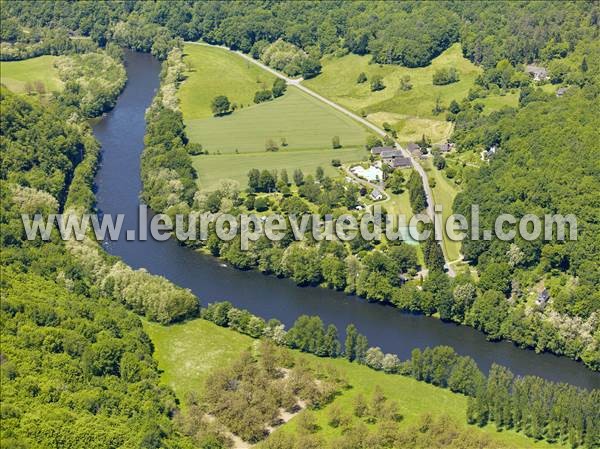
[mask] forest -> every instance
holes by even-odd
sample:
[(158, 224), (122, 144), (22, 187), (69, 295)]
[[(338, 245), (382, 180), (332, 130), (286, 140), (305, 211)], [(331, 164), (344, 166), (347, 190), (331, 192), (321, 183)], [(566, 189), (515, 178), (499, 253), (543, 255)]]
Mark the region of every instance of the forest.
[(193, 41), (201, 39), (251, 53), (255, 47), (281, 39), (314, 56), (346, 51), (358, 54), (370, 53), (378, 63), (397, 63), (411, 67), (425, 65), (453, 43), (460, 40), (467, 58), (486, 67), (494, 67), (499, 60), (507, 59), (514, 65), (541, 59), (550, 59), (570, 53), (582, 37), (593, 33), (600, 19), (599, 7), (593, 2), (493, 2), (438, 2), (434, 5), (420, 2), (285, 2), (142, 2), (50, 2), (41, 4), (33, 1), (7, 2), (3, 10), (3, 41), (11, 42), (36, 39), (35, 35), (24, 35), (19, 25), (35, 29), (60, 28), (82, 34), (101, 44), (113, 38), (136, 49), (152, 52), (164, 58), (170, 49), (169, 39), (176, 38)]
[[(173, 393), (158, 386), (159, 373), (152, 357), (152, 346), (141, 325), (140, 319), (128, 307), (142, 314), (155, 305), (151, 301), (166, 301), (168, 310), (170, 284), (129, 268), (114, 269), (115, 262), (91, 242), (86, 254), (59, 239), (54, 231), (50, 242), (26, 241), (20, 213), (54, 213), (66, 205), (74, 210), (86, 211), (93, 204), (92, 179), (98, 155), (98, 145), (85, 122), (68, 122), (74, 107), (60, 98), (43, 107), (37, 99), (23, 98), (2, 88), (0, 99), (2, 109), (1, 144), (2, 164), (1, 210), (2, 240), (2, 364), (2, 445), (9, 447), (82, 447), (82, 442), (91, 447), (157, 447), (172, 438), (174, 444), (179, 438), (174, 432), (170, 416), (177, 407)], [(144, 305), (133, 305), (128, 299), (140, 294), (140, 286), (133, 286), (131, 279), (136, 276), (145, 290), (154, 281), (158, 291), (154, 299), (144, 293)], [(116, 281), (96, 282), (102, 265)], [(161, 312), (146, 314), (151, 319), (171, 321), (161, 304)], [(197, 309), (197, 300), (192, 296), (191, 310)]]

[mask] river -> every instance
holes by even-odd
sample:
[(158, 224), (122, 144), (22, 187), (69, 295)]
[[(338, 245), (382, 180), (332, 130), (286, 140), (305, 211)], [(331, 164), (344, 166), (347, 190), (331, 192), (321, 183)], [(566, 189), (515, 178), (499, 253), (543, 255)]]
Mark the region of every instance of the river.
[[(289, 327), (300, 314), (319, 315), (326, 324), (335, 324), (343, 337), (343, 331), (349, 323), (354, 323), (360, 332), (366, 335), (371, 346), (378, 346), (385, 352), (396, 353), (402, 359), (408, 358), (412, 349), (440, 345), (451, 345), (459, 354), (471, 356), (483, 370), (488, 370), (493, 362), (503, 365), (520, 375), (537, 375), (553, 381), (561, 381), (588, 388), (600, 388), (600, 374), (592, 372), (581, 363), (562, 357), (520, 349), (508, 342), (489, 343), (482, 333), (471, 328), (443, 322), (434, 318), (404, 313), (392, 307), (375, 304), (331, 290), (313, 287), (300, 288), (289, 280), (266, 276), (254, 271), (245, 272), (226, 267), (218, 260), (181, 246), (174, 241), (158, 242), (152, 239), (144, 241), (126, 241), (123, 231), (119, 241), (104, 241), (104, 248), (110, 253), (120, 257), (133, 268), (144, 268), (154, 274), (162, 275), (178, 285), (191, 289), (200, 299), (203, 304), (214, 301), (225, 300), (264, 318), (277, 318)], [(114, 109), (94, 125), (94, 133), (102, 146), (102, 160), (96, 178), (97, 207), (102, 213), (125, 214), (123, 229), (137, 229), (139, 196), (141, 190), (140, 163), (145, 126), (144, 114), (157, 90), (159, 83), (160, 63), (150, 55), (126, 51), (128, 82)]]

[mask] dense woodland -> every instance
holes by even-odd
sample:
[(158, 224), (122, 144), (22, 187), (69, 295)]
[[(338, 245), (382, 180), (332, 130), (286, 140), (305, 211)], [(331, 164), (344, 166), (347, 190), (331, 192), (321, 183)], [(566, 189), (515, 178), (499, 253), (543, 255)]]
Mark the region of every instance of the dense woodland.
[[(177, 409), (173, 393), (158, 386), (158, 370), (152, 356), (152, 346), (141, 325), (140, 319), (120, 303), (137, 308), (125, 299), (143, 295), (147, 307), (152, 307), (146, 288), (154, 279), (140, 271), (138, 286), (129, 281), (137, 273), (128, 268), (114, 269), (115, 261), (104, 255), (96, 244), (92, 244), (84, 259), (87, 263), (93, 262), (89, 256), (96, 255), (94, 268), (81, 263), (81, 252), (62, 242), (54, 231), (50, 241), (26, 241), (20, 213), (54, 213), (66, 206), (73, 210), (87, 211), (93, 202), (91, 184), (98, 155), (98, 146), (86, 122), (73, 120), (73, 106), (57, 99), (42, 107), (38, 100), (13, 94), (3, 88), (0, 95), (2, 114), (0, 147), (2, 156), (1, 190), (2, 262), (2, 355), (2, 447), (51, 447), (80, 448), (83, 442), (90, 447), (154, 447), (179, 441), (169, 416)], [(109, 270), (111, 279), (121, 273), (121, 286), (113, 282), (97, 283), (98, 261)], [(160, 284), (161, 292), (154, 299), (169, 302), (169, 286)], [(173, 319), (158, 314), (154, 317), (147, 314), (150, 319)], [(143, 314), (146, 310), (140, 303), (136, 311)], [(197, 300), (193, 297), (192, 310), (197, 309)]]
[(167, 40), (174, 37), (222, 44), (250, 53), (254, 47), (281, 39), (315, 56), (346, 51), (358, 54), (372, 54), (377, 62), (402, 64), (410, 67), (423, 66), (457, 40), (463, 44), (465, 55), (474, 62), (490, 68), (504, 58), (515, 64), (564, 56), (572, 51), (579, 40), (596, 32), (600, 17), (598, 5), (593, 2), (496, 2), (437, 2), (433, 4), (417, 2), (290, 2), (197, 2), (189, 1), (167, 2), (45, 2), (6, 2), (3, 9), (3, 41), (12, 42), (26, 38), (19, 25), (36, 29), (47, 28), (61, 28), (88, 36), (100, 44), (115, 36), (136, 48), (166, 56)]

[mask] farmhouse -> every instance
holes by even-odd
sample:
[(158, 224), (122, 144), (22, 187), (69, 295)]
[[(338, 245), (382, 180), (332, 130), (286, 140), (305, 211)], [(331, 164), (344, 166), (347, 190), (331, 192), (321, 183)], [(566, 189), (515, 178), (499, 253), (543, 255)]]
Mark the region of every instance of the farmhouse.
[(446, 153), (451, 151), (453, 149), (454, 145), (455, 144), (447, 142), (440, 145), (439, 148), (442, 153)]
[(531, 75), (536, 82), (543, 81), (547, 79), (548, 79), (548, 73), (546, 68), (540, 66), (532, 65), (527, 65), (525, 69), (525, 72)]
[(402, 157), (397, 157), (393, 159), (392, 160), (388, 165), (393, 168), (406, 168), (411, 166), (412, 164), (410, 159), (406, 157), (400, 156)]
[(420, 150), (420, 146), (417, 144), (413, 142), (412, 142), (407, 145), (407, 150), (412, 153), (413, 152), (418, 150), (419, 152)]
[(407, 145), (407, 149), (415, 158), (422, 159), (424, 154), (421, 148), (417, 143), (412, 142)]
[(387, 163), (390, 160), (397, 157), (401, 157), (402, 156), (402, 152), (401, 150), (389, 149), (390, 150), (386, 150), (382, 151), (380, 155), (382, 160)]
[(377, 155), (381, 155), (381, 153), (385, 151), (394, 150), (394, 148), (392, 147), (386, 147), (376, 146), (371, 149), (371, 154), (377, 156)]
[(366, 180), (370, 182), (380, 182), (383, 178), (383, 174), (382, 170), (376, 167), (371, 166), (367, 169), (361, 166), (355, 166), (350, 169), (351, 172), (357, 176)]

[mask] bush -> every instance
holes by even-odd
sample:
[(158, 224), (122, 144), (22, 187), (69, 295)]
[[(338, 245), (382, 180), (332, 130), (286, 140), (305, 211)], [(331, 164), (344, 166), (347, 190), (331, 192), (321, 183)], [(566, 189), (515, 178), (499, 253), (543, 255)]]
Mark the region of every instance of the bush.
[(273, 83), (272, 92), (274, 98), (278, 98), (284, 94), (287, 88), (286, 82), (282, 79), (281, 78), (277, 78)]
[(203, 148), (201, 144), (197, 143), (193, 143), (189, 142), (186, 147), (188, 154), (194, 156), (198, 155), (203, 154)]
[(276, 142), (272, 139), (268, 139), (265, 144), (265, 150), (271, 152), (275, 152), (279, 150), (279, 147)]
[(438, 154), (434, 156), (433, 163), (435, 167), (439, 170), (441, 170), (445, 168), (446, 166), (446, 161), (444, 157)]
[(262, 90), (256, 92), (254, 98), (254, 103), (260, 103), (264, 102), (269, 101), (273, 98), (273, 94), (272, 91), (268, 90)]
[(228, 98), (223, 95), (214, 97), (212, 101), (211, 106), (212, 111), (215, 116), (220, 116), (226, 114), (230, 111), (231, 106)]
[(371, 84), (371, 91), (379, 91), (385, 89), (385, 84), (383, 83), (383, 79), (381, 75), (376, 75), (372, 77)]
[(258, 197), (254, 202), (254, 208), (255, 208), (257, 212), (262, 212), (268, 210), (270, 205), (268, 199), (264, 197)]
[(434, 85), (445, 85), (453, 83), (458, 82), (460, 78), (458, 72), (455, 68), (451, 68), (447, 69), (443, 68), (436, 71), (433, 76), (432, 81)]
[(332, 148), (334, 149), (338, 149), (342, 147), (339, 136), (334, 136), (332, 139)]

